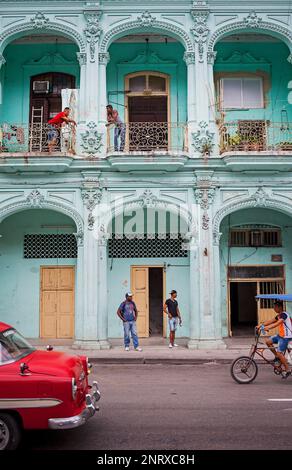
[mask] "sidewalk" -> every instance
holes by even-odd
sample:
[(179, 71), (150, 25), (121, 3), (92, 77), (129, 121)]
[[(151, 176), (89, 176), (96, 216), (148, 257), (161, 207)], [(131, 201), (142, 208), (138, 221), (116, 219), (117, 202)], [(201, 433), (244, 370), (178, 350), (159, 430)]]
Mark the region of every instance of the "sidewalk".
[[(105, 350), (83, 350), (72, 348), (72, 341), (66, 341), (56, 340), (48, 343), (54, 346), (54, 350), (67, 352), (69, 354), (79, 354), (88, 356), (91, 363), (108, 364), (158, 364), (162, 363), (175, 364), (199, 364), (208, 362), (225, 363), (230, 363), (238, 356), (248, 354), (252, 342), (252, 338), (248, 337), (240, 338), (226, 338), (224, 341), (226, 345), (226, 349), (187, 349), (187, 339), (178, 338), (176, 341), (179, 347), (170, 349), (167, 340), (162, 338), (158, 338), (142, 339), (139, 345), (143, 348), (143, 352), (134, 351), (132, 346), (129, 352), (125, 352), (121, 339), (110, 339), (111, 349)], [(39, 349), (44, 349), (48, 342), (41, 340), (30, 340)]]

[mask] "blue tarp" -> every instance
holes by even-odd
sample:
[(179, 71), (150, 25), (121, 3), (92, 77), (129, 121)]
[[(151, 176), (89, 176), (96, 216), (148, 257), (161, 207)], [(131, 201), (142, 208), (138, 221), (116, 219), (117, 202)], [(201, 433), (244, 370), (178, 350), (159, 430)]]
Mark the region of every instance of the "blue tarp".
[(292, 294), (264, 294), (262, 295), (258, 295), (257, 294), (256, 299), (270, 299), (279, 300), (283, 301), (292, 302)]

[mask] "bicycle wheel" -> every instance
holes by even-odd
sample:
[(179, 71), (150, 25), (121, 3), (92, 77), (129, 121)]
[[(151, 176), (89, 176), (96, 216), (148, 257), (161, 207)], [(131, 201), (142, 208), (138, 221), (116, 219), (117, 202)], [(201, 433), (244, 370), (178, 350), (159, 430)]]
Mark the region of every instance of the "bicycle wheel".
[(258, 372), (258, 368), (256, 362), (248, 356), (241, 356), (233, 361), (231, 368), (231, 376), (237, 383), (242, 384), (248, 384), (252, 382), (256, 377)]

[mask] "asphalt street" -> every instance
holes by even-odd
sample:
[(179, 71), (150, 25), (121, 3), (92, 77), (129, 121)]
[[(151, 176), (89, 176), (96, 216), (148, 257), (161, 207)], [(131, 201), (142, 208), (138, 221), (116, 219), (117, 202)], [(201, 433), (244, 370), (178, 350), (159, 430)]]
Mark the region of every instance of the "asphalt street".
[[(76, 450), (151, 449), (189, 449), (193, 450), (208, 449), (292, 449), (292, 377), (284, 381), (274, 374), (270, 366), (260, 366), (259, 373), (254, 383), (247, 385), (240, 385), (234, 382), (230, 375), (230, 365), (208, 363), (199, 365), (95, 365), (91, 378), (98, 379), (102, 395), (100, 406), (101, 410), (82, 428), (66, 431), (31, 431), (24, 434), (22, 448), (38, 450)], [(268, 401), (282, 399), (291, 401)]]

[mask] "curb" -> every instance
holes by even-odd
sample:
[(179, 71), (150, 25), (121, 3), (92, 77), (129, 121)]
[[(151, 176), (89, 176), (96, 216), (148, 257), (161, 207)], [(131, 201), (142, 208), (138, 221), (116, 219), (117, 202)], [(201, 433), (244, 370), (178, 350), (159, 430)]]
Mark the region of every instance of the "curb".
[(221, 358), (219, 359), (213, 358), (153, 358), (99, 358), (95, 357), (91, 358), (89, 356), (89, 361), (93, 364), (105, 365), (124, 364), (122, 365), (141, 364), (156, 364), (179, 365), (195, 365), (218, 364), (231, 364), (235, 358), (230, 359), (226, 358)]

